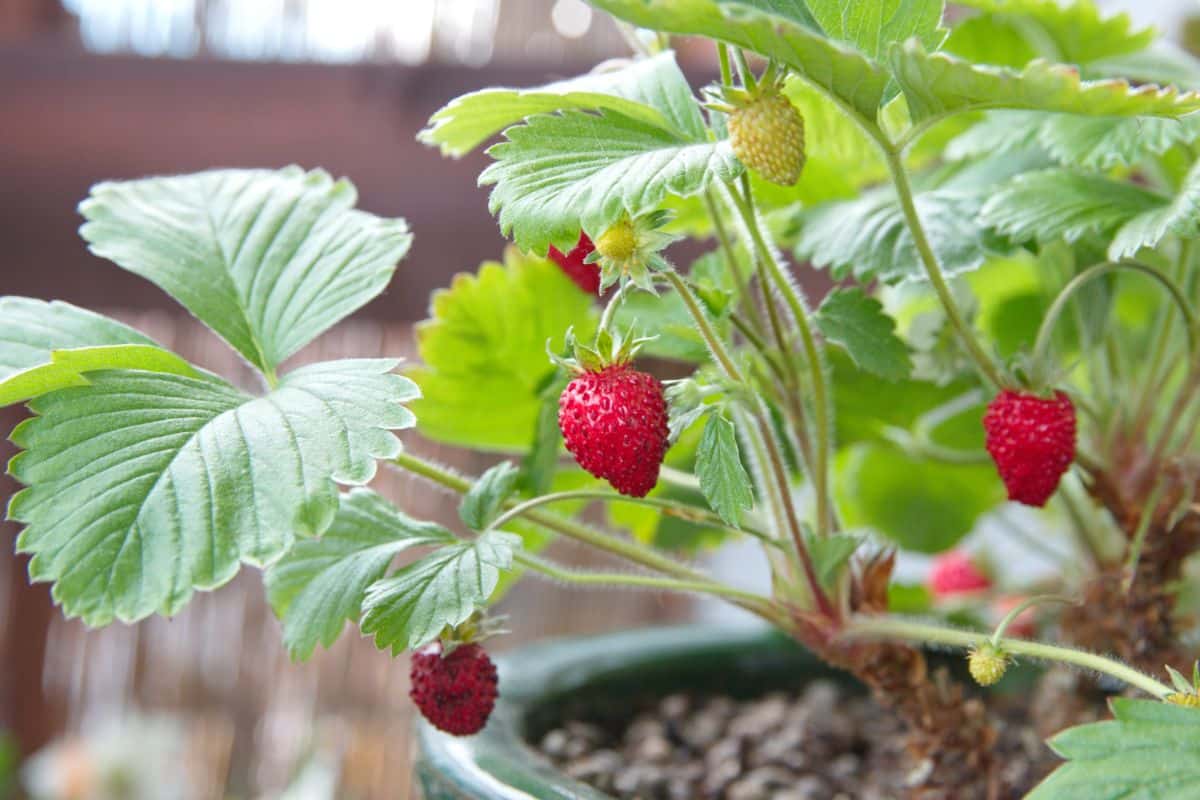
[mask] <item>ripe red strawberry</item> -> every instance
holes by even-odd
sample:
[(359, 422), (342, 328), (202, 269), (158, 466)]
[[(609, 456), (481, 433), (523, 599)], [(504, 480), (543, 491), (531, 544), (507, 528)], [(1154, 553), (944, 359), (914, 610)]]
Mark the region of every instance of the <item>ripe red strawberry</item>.
[(488, 654), (477, 643), (461, 644), (444, 657), (441, 642), (435, 642), (412, 654), (410, 696), (425, 718), (438, 729), (457, 736), (473, 735), (484, 727), (493, 709), (497, 694), (497, 671)]
[(964, 551), (955, 550), (943, 554), (935, 559), (928, 581), (930, 589), (937, 598), (983, 591), (991, 587), (991, 582), (987, 575), (977, 566)]
[(1010, 499), (1035, 507), (1042, 507), (1054, 493), (1062, 477), (1074, 459), (1076, 443), (1076, 413), (1070, 398), (1059, 390), (1052, 399), (1043, 399), (1033, 394), (1005, 389), (989, 405), (983, 421), (986, 432), (986, 447), (995, 462)]
[(568, 277), (587, 293), (592, 294), (598, 294), (600, 284), (601, 270), (598, 263), (585, 264), (585, 259), (594, 251), (594, 245), (586, 233), (581, 232), (579, 239), (575, 247), (566, 254), (551, 246), (549, 250), (549, 258), (557, 264)]
[(662, 385), (655, 377), (634, 369), (627, 363), (620, 362), (600, 369), (582, 371), (568, 385), (560, 397), (559, 424), (567, 447), (580, 465), (591, 474), (605, 479), (620, 493), (634, 497), (643, 497), (656, 485), (663, 457), (668, 447), (668, 411)]

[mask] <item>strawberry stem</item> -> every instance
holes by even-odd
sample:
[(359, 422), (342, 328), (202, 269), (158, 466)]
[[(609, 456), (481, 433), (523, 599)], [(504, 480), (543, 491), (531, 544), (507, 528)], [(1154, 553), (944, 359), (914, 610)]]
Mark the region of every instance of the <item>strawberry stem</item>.
[(898, 639), (970, 649), (989, 644), (1000, 647), (1006, 653), (1067, 664), (1108, 675), (1162, 700), (1172, 692), (1171, 688), (1149, 676), (1114, 659), (1075, 649), (1020, 639), (1003, 638), (993, 643), (990, 633), (969, 631), (924, 623), (894, 616), (881, 615), (857, 617), (847, 621), (842, 631), (843, 637), (866, 639)]
[(979, 371), (996, 388), (1006, 388), (1010, 382), (1005, 379), (993, 359), (988, 355), (959, 307), (947, 282), (937, 257), (932, 248), (916, 207), (913, 193), (901, 152), (892, 147), (884, 147), (883, 151), (901, 207), (916, 248), (929, 279), (949, 320)]

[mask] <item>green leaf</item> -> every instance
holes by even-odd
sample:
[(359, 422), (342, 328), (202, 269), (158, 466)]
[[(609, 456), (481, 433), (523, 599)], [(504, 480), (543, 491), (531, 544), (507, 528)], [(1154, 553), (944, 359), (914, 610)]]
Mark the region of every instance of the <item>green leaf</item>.
[[(1106, 17), (1092, 0), (1075, 0), (1065, 5), (1056, 0), (958, 0), (959, 4), (986, 12), (982, 18), (996, 27), (1017, 31), (1038, 56), (1062, 63), (1084, 65), (1099, 60), (1138, 52), (1150, 45), (1155, 35), (1152, 28), (1135, 29), (1128, 14), (1122, 13)], [(982, 60), (975, 53), (959, 53), (973, 60)]]
[(878, 60), (891, 44), (915, 37), (930, 49), (938, 49), (947, 33), (941, 26), (944, 9), (944, 0), (807, 0), (808, 6), (817, 22), (830, 37), (850, 43), (869, 57)]
[(1146, 117), (1100, 117), (1020, 111), (994, 111), (951, 143), (946, 155), (955, 160), (1015, 151), (1031, 147), (1042, 148), (1056, 163), (1091, 170), (1105, 171), (1117, 167), (1135, 166), (1164, 153), (1177, 145), (1191, 143), (1200, 138), (1200, 113), (1179, 119)]
[(379, 294), (388, 285), (396, 265), (410, 247), (411, 236), (403, 220), (387, 220), (353, 209), (358, 196), (349, 181), (334, 181), (326, 172), (289, 167), (278, 171), (228, 170), (96, 185), (79, 209), (87, 221), (80, 231), (94, 253), (160, 286), (216, 332), (252, 364), (268, 374), (314, 338)]
[(742, 463), (735, 430), (733, 424), (721, 414), (713, 413), (708, 417), (696, 456), (696, 471), (703, 494), (713, 509), (729, 524), (738, 525), (742, 512), (754, 506), (754, 499), (750, 478)]
[(21, 398), (15, 382), (39, 382), (43, 378), (22, 374), (51, 365), (53, 351), (107, 345), (137, 345), (147, 347), (158, 347), (154, 341), (132, 328), (103, 316), (61, 301), (50, 302), (17, 296), (2, 296), (0, 300), (0, 397), (16, 399), (0, 400), (1, 406), (31, 398), (33, 393)]
[(1026, 796), (1028, 800), (1194, 800), (1200, 797), (1200, 711), (1160, 702), (1116, 697), (1110, 702), (1115, 719), (1087, 724), (1068, 729), (1050, 740), (1051, 747), (1068, 760)]
[(823, 537), (815, 536), (808, 538), (808, 544), (818, 580), (827, 587), (831, 586), (837, 579), (848, 562), (863, 541), (862, 537), (850, 534), (841, 533)]
[(979, 218), (982, 223), (1018, 240), (1054, 241), (1060, 238), (1072, 243), (1087, 235), (1110, 232), (1144, 212), (1160, 208), (1164, 201), (1160, 196), (1127, 182), (1115, 181), (1100, 175), (1079, 173), (1063, 169), (1048, 169), (1021, 175), (999, 188), (980, 211)]
[(449, 544), (455, 540), (450, 532), (436, 524), (414, 520), (396, 509), (386, 500), (368, 489), (355, 489), (341, 496), (336, 516), (320, 538), (301, 540), (265, 573), (265, 584), (271, 606), (283, 622), (284, 642), (293, 660), (307, 660), (319, 644), (327, 648), (336, 641), (347, 621), (357, 622), (367, 587), (382, 578), (395, 555), (411, 547)]
[(498, 213), (501, 230), (523, 250), (543, 254), (551, 244), (566, 252), (576, 243), (581, 226), (594, 238), (625, 215), (634, 216), (656, 209), (668, 194), (685, 197), (698, 193), (713, 182), (734, 179), (742, 170), (727, 141), (693, 141), (616, 112), (602, 110), (596, 114), (574, 111), (534, 117), (505, 131), (506, 140), (487, 150), (495, 160), (480, 176), (481, 185), (494, 185), (489, 202), (491, 212)]
[(58, 389), (87, 384), (86, 372), (111, 369), (124, 369), (166, 373), (198, 378), (204, 377), (199, 371), (182, 358), (156, 346), (125, 344), (52, 351), (50, 362), (15, 374), (0, 383), (0, 407), (27, 401)]
[(588, 0), (591, 4), (628, 23), (672, 34), (704, 36), (738, 46), (777, 60), (792, 68), (800, 77), (828, 92), (844, 106), (865, 121), (874, 122), (890, 77), (880, 66), (856, 51), (832, 41), (808, 24), (812, 17), (798, 3), (784, 0)]
[[(852, 277), (861, 282), (876, 280), (892, 283), (907, 280), (924, 280), (926, 274), (895, 194), (889, 189), (877, 189), (864, 193), (859, 199), (825, 204), (799, 213), (796, 252), (798, 258), (820, 268), (829, 268), (836, 280)], [(918, 193), (914, 201), (935, 253), (946, 274), (954, 275), (976, 269), (986, 260), (989, 250), (986, 231), (974, 221), (984, 199), (977, 193), (951, 189), (937, 189)]]
[(598, 111), (608, 110), (666, 130), (682, 138), (704, 140), (704, 122), (687, 81), (677, 66), (673, 52), (667, 51), (648, 58), (629, 61), (618, 69), (607, 67), (579, 77), (532, 89), (488, 89), (459, 97), (433, 115), (428, 126), (417, 137), (423, 143), (439, 146), (444, 155), (463, 156), (503, 129), (530, 116), (571, 109)]
[(547, 493), (557, 474), (559, 457), (563, 441), (558, 422), (559, 397), (567, 381), (557, 378), (543, 391), (530, 446), (522, 460), (517, 488), (524, 493), (535, 496)]
[(822, 303), (816, 315), (816, 323), (822, 334), (827, 340), (843, 348), (860, 368), (889, 380), (907, 378), (913, 368), (907, 347), (895, 333), (895, 322), (884, 311), (880, 302), (866, 294), (861, 288), (853, 287), (832, 291)]
[(433, 293), (431, 318), (417, 326), (418, 350), (424, 365), (407, 373), (422, 387), (423, 398), (413, 403), (421, 435), (440, 442), (492, 451), (524, 452), (532, 440), (542, 404), (543, 381), (555, 371), (546, 354), (548, 340), (555, 352), (562, 350), (565, 331), (573, 326), (578, 340), (588, 341), (597, 323), (593, 298), (581, 291), (551, 262), (508, 251), (504, 264), (486, 262), (476, 275), (456, 275), (450, 288)]
[(488, 527), (500, 512), (504, 503), (516, 489), (521, 472), (513, 463), (505, 461), (494, 466), (485, 472), (473, 485), (461, 502), (458, 515), (471, 530), (481, 531)]
[(953, 546), (972, 530), (980, 516), (1004, 501), (1003, 487), (991, 465), (950, 465), (912, 457), (889, 445), (861, 444), (840, 453), (837, 462), (837, 501), (845, 526), (852, 528), (869, 528), (879, 531), (904, 549), (927, 553), (941, 552)]
[(318, 363), (288, 373), (266, 397), (250, 398), (218, 379), (132, 371), (88, 372), (89, 385), (47, 393), (30, 404), (37, 416), (17, 427), (11, 438), (24, 451), (11, 462), (10, 472), (29, 487), (12, 497), (7, 515), (27, 526), (18, 539), (18, 550), (32, 554), (30, 578), (54, 583), (53, 595), (68, 616), (80, 616), (90, 625), (135, 621), (156, 612), (173, 615), (197, 589), (212, 589), (232, 579), (241, 562), (262, 566), (286, 553), (298, 534), (316, 534), (327, 528), (338, 506), (335, 483), (362, 484), (374, 477), (377, 459), (395, 456), (401, 444), (391, 431), (413, 425), (412, 415), (399, 404), (416, 396), (414, 384), (391, 372), (396, 363), (387, 359)]
[(1109, 247), (1109, 259), (1116, 260), (1133, 256), (1142, 247), (1155, 247), (1168, 235), (1175, 235), (1185, 239), (1200, 236), (1200, 161), (1190, 170), (1178, 194), (1168, 202), (1164, 202), (1159, 208), (1145, 211), (1132, 218), (1118, 230)]
[(913, 121), (920, 122), (953, 113), (1000, 108), (1052, 111), (1099, 116), (1153, 116), (1178, 117), (1200, 109), (1200, 94), (1150, 85), (1132, 86), (1124, 79), (1082, 81), (1076, 68), (1037, 60), (1019, 70), (973, 64), (942, 53), (930, 53), (917, 42), (911, 40), (892, 49), (888, 60), (905, 95)]
[(419, 648), (436, 638), (446, 626), (458, 626), (486, 604), (496, 587), (501, 573), (512, 566), (513, 551), (520, 546), (520, 538), (507, 532), (491, 531), (471, 541), (446, 546), (369, 587), (363, 607), (364, 615), (361, 627), (365, 634), (372, 635), (378, 649), (390, 648), (393, 654)]

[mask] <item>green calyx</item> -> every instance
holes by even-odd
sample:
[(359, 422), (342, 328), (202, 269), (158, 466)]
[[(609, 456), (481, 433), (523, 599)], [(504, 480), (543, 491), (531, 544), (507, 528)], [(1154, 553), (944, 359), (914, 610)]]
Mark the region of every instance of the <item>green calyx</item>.
[(594, 238), (595, 249), (585, 261), (600, 265), (601, 274), (600, 291), (604, 291), (619, 282), (622, 287), (629, 284), (656, 295), (653, 274), (670, 268), (660, 252), (681, 237), (660, 230), (671, 220), (671, 213), (665, 210), (656, 211), (633, 218), (625, 216)]
[(481, 611), (477, 611), (466, 621), (455, 627), (447, 627), (439, 637), (442, 648), (442, 656), (448, 656), (456, 649), (461, 646), (480, 643), (492, 637), (508, 633), (507, 625), (507, 616), (491, 616)]
[(1168, 665), (1166, 669), (1177, 691), (1164, 697), (1165, 702), (1183, 707), (1200, 709), (1200, 660), (1193, 665), (1192, 676), (1190, 680), (1172, 667)]
[(576, 340), (572, 330), (568, 330), (566, 336), (566, 356), (547, 351), (551, 361), (571, 374), (576, 375), (586, 372), (599, 372), (609, 367), (627, 364), (633, 360), (642, 346), (655, 337), (627, 337), (619, 331), (614, 331), (608, 326), (602, 326), (591, 344), (585, 344)]

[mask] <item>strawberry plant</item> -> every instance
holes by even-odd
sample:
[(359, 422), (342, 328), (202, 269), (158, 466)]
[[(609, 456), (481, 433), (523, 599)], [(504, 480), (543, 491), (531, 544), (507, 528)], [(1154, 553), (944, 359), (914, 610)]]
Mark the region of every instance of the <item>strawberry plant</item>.
[[(430, 318), (417, 328), (420, 364), (351, 359), (280, 370), (291, 355), (382, 291), (412, 239), (404, 223), (356, 211), (353, 187), (318, 172), (231, 170), (99, 185), (81, 205), (83, 237), (96, 254), (157, 284), (224, 339), (263, 379), (253, 394), (190, 364), (133, 329), (65, 303), (0, 299), (0, 403), (27, 403), (34, 416), (15, 429), (12, 474), (27, 486), (8, 505), (34, 580), (50, 582), (63, 612), (95, 626), (178, 612), (194, 592), (227, 583), (244, 563), (261, 569), (290, 654), (304, 660), (353, 622), (384, 651), (414, 651), (414, 700), (435, 725), (462, 735), (482, 727), (498, 691), (485, 640), (496, 628), (486, 611), (517, 578), (717, 596), (767, 621), (861, 682), (906, 723), (914, 798), (1011, 797), (986, 703), (927, 664), (925, 645), (960, 649), (970, 659), (963, 679), (994, 685), (1018, 659), (1076, 672), (1053, 729), (1085, 721), (1096, 686), (1150, 696), (1113, 700), (1113, 718), (1060, 732), (1050, 743), (1067, 760), (1031, 798), (1200, 797), (1194, 745), (1200, 678), (1184, 679), (1195, 663), (1200, 318), (1200, 64), (1088, 0), (963, 0), (950, 16), (939, 0), (590, 0), (626, 31), (637, 53), (586, 75), (533, 89), (486, 89), (452, 100), (419, 137), (454, 158), (496, 139), (481, 179), (510, 250), (432, 297)], [(1007, 586), (957, 547), (1009, 501), (1024, 505), (1018, 540), (1032, 547), (1057, 536), (1071, 550), (1061, 570), (1035, 587)], [(457, 529), (413, 519), (365, 487), (381, 461), (463, 497)], [(725, 585), (693, 563), (692, 554), (730, 536), (757, 540), (772, 573), (763, 594)], [(414, 427), (427, 438), (505, 457), (481, 477), (464, 476), (402, 449), (394, 432)], [(540, 552), (554, 536), (574, 539), (628, 562), (628, 571), (591, 572), (554, 562)], [(697, 92), (670, 49), (679, 36), (707, 39), (719, 73)], [(898, 551), (939, 554), (929, 599), (892, 579)], [(814, 306), (796, 279), (809, 270), (826, 270), (838, 285)], [(686, 237), (710, 247), (693, 265), (677, 264), (670, 245)], [(417, 546), (427, 554), (396, 569), (395, 556)], [(680, 377), (663, 383), (652, 370), (666, 361)], [(1005, 609), (994, 628), (979, 623), (986, 608)]]

